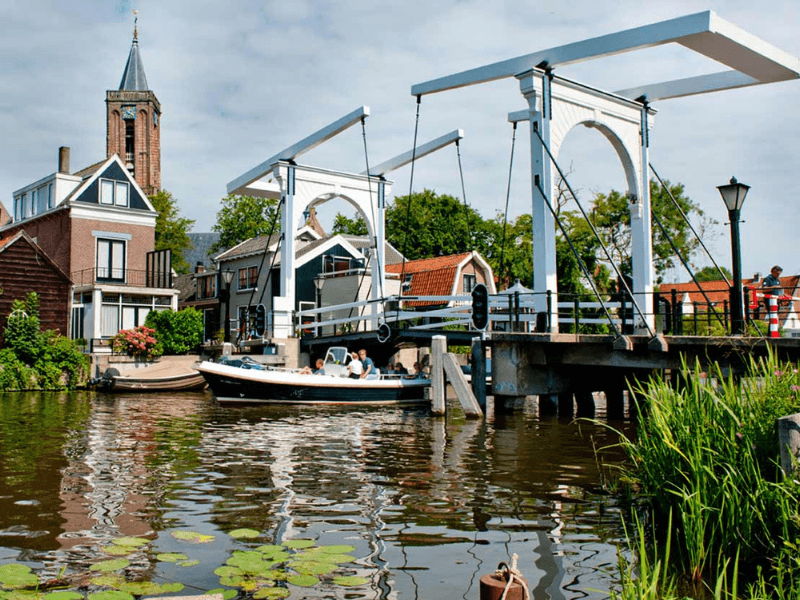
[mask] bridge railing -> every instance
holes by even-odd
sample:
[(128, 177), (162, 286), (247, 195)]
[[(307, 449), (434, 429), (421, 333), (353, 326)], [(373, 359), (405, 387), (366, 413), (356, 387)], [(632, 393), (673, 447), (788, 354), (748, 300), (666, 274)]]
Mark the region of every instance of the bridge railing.
[[(551, 292), (528, 293), (496, 294), (489, 297), (489, 331), (546, 332), (554, 330), (553, 323), (557, 314), (559, 331), (566, 333), (612, 333), (614, 329), (623, 334), (634, 334), (636, 323), (642, 318), (627, 294), (607, 294), (601, 303), (596, 297), (585, 294), (558, 294), (558, 303)], [(423, 330), (428, 329), (456, 328), (472, 329), (472, 299), (469, 294), (434, 296), (394, 296), (380, 300), (367, 300), (306, 310), (297, 313), (297, 329), (308, 336), (376, 330), (384, 322), (394, 327)], [(679, 335), (726, 335), (731, 332), (730, 313), (727, 300), (718, 303), (696, 302), (687, 305), (675, 293), (663, 294), (655, 292), (652, 302), (656, 332)]]

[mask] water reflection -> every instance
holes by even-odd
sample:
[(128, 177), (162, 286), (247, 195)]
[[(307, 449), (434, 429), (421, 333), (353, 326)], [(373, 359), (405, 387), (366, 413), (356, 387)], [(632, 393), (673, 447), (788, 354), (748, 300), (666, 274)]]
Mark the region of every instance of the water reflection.
[[(189, 592), (220, 587), (213, 569), (224, 563), (233, 549), (247, 546), (224, 533), (244, 526), (265, 532), (259, 543), (278, 543), (287, 539), (313, 538), (321, 545), (344, 544), (356, 546), (350, 572), (370, 579), (366, 588), (326, 588), (323, 595), (345, 598), (477, 598), (479, 578), (516, 553), (535, 598), (602, 598), (615, 579), (616, 548), (622, 535), (616, 506), (599, 492), (600, 478), (593, 446), (610, 447), (617, 439), (606, 428), (537, 417), (534, 404), (516, 413), (482, 421), (466, 420), (454, 404), (446, 419), (432, 419), (424, 409), (395, 408), (275, 407), (221, 410), (207, 394), (172, 395), (7, 394), (0, 404), (0, 561), (23, 560), (53, 576), (63, 568), (78, 577), (112, 537), (143, 536), (153, 540), (153, 552), (185, 552), (201, 563), (186, 569), (154, 561), (152, 552), (136, 554), (132, 570), (140, 576), (190, 584)], [(173, 530), (189, 530), (217, 536), (212, 543), (189, 548), (169, 535)], [(621, 457), (607, 450), (602, 459), (613, 463)]]

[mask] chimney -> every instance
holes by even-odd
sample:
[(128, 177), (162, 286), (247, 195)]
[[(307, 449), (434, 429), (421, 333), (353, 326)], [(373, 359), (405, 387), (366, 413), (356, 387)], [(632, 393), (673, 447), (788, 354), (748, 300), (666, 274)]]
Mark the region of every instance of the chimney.
[(59, 148), (58, 172), (64, 174), (69, 174), (70, 166), (70, 148), (63, 146)]
[(197, 261), (195, 271), (196, 274), (200, 274), (205, 272), (204, 265), (202, 261)]

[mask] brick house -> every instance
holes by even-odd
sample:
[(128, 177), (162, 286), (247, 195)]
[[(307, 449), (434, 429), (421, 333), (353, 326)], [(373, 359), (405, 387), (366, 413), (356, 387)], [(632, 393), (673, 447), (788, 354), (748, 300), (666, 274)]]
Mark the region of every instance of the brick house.
[[(74, 338), (98, 339), (112, 337), (120, 330), (142, 324), (148, 311), (177, 307), (177, 293), (171, 289), (171, 269), (163, 254), (154, 252), (155, 222), (157, 213), (149, 202), (144, 192), (116, 154), (75, 174), (69, 174), (69, 149), (61, 148), (58, 172), (14, 191), (10, 222), (0, 225), (0, 240), (6, 240), (23, 230), (64, 273), (69, 273), (73, 284), (72, 293), (61, 301), (71, 310), (69, 333)], [(24, 264), (16, 266), (24, 273)]]
[[(39, 318), (42, 329), (54, 329), (64, 334), (68, 331), (69, 319), (68, 299), (70, 295), (72, 284), (65, 272), (57, 266), (25, 231), (21, 231), (0, 241), (0, 314), (4, 317), (10, 314), (12, 305), (15, 300), (24, 300), (30, 292), (36, 292), (39, 296), (40, 311)], [(2, 326), (6, 325), (4, 319), (0, 326), (0, 342), (2, 339)]]

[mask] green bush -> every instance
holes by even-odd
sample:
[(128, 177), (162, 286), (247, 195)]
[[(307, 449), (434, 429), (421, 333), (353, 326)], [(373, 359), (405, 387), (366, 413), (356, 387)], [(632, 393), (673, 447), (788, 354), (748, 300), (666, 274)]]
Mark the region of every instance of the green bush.
[(39, 301), (36, 293), (30, 293), (24, 301), (15, 300), (3, 334), (5, 346), (0, 352), (0, 390), (59, 389), (74, 389), (87, 384), (89, 372), (89, 360), (79, 349), (74, 342), (53, 331), (39, 332)]
[(187, 308), (177, 312), (170, 309), (163, 311), (151, 311), (144, 322), (146, 326), (155, 329), (155, 337), (162, 346), (164, 354), (171, 355), (185, 354), (196, 349), (202, 343), (204, 326), (202, 313), (194, 308)]

